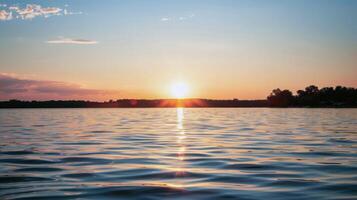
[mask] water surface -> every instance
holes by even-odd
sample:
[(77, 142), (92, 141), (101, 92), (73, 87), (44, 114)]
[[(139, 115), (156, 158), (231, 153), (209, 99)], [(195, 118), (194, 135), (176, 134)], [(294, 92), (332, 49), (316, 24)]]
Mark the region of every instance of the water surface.
[(357, 109), (276, 109), (252, 108), (154, 109), (115, 109), (0, 109), (0, 199), (235, 199), (357, 199)]

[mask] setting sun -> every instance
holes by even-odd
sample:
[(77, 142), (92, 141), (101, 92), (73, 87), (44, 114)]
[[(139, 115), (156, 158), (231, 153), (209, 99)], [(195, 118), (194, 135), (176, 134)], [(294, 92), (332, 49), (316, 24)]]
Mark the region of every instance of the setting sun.
[(182, 82), (176, 82), (171, 85), (171, 94), (174, 98), (178, 98), (179, 99), (187, 97), (188, 92), (189, 88), (188, 90), (188, 85), (186, 83)]
[(90, 0), (0, 0), (0, 199), (118, 199), (248, 199), (252, 200), (357, 199), (357, 19), (357, 0), (252, 0), (170, 0), (135, 1), (131, 0), (110, 1)]

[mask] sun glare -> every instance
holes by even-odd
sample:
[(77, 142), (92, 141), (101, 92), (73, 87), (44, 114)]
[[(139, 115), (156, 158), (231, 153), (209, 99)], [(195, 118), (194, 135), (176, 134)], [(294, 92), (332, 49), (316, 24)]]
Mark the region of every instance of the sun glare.
[(174, 98), (181, 99), (187, 97), (188, 91), (188, 85), (186, 83), (182, 82), (176, 82), (171, 85), (171, 94)]

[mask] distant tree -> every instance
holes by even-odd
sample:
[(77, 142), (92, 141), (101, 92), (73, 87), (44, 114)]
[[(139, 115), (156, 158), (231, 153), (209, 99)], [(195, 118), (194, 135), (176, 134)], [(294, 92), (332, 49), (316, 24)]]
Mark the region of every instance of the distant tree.
[(349, 105), (353, 104), (356, 105), (357, 103), (357, 89), (353, 88), (349, 88), (341, 86), (336, 86), (334, 92), (334, 101), (338, 104)]
[(319, 90), (317, 86), (311, 85), (305, 88), (305, 94), (310, 95), (314, 95), (318, 94)]
[(295, 98), (295, 104), (298, 106), (318, 106), (320, 103), (320, 92), (317, 86), (313, 85), (311, 85), (307, 87), (306, 86), (305, 90), (299, 90), (297, 91), (297, 95)]
[(298, 90), (295, 99), (296, 106), (322, 107), (357, 107), (357, 90), (354, 88), (349, 88), (341, 86), (336, 86), (335, 88), (331, 87), (325, 87), (319, 90), (317, 86), (312, 85), (305, 88), (305, 90)]
[(294, 99), (294, 97), (291, 91), (287, 90), (280, 90), (278, 87), (276, 90), (275, 88), (267, 98), (268, 102), (269, 105), (273, 107), (287, 107), (293, 105)]
[(303, 90), (298, 90), (297, 92), (297, 96), (300, 97), (304, 96), (305, 95), (305, 91)]
[(333, 87), (325, 87), (319, 90), (319, 102), (320, 100), (319, 104), (322, 106), (324, 106), (333, 105), (333, 101), (334, 91)]

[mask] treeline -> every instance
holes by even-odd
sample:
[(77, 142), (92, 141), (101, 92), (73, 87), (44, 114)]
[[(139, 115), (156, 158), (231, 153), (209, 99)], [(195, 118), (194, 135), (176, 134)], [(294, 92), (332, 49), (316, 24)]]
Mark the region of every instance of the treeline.
[(274, 89), (266, 100), (240, 100), (236, 99), (226, 100), (200, 99), (156, 99), (152, 100), (144, 99), (126, 99), (112, 100), (104, 102), (83, 101), (73, 100), (63, 101), (65, 100), (37, 101), (28, 101), (12, 100), (0, 102), (0, 108), (138, 108), (161, 107), (353, 107), (357, 108), (357, 89), (355, 88), (338, 86), (334, 88), (332, 87), (327, 87), (320, 89), (317, 86), (311, 85), (302, 90), (298, 90), (296, 96), (289, 90)]
[(49, 101), (27, 101), (13, 100), (0, 102), (0, 108), (139, 108), (162, 107), (267, 107), (267, 100), (240, 100), (236, 99), (230, 100), (222, 100), (200, 99), (184, 99), (180, 100), (172, 99), (160, 99), (156, 100), (138, 99), (121, 99), (115, 101), (111, 100), (106, 102), (80, 101), (76, 101), (72, 100), (68, 101), (57, 101), (53, 100)]
[(320, 89), (316, 86), (312, 85), (305, 88), (305, 90), (298, 90), (295, 96), (290, 90), (286, 90), (274, 89), (271, 93), (267, 98), (268, 106), (273, 107), (357, 107), (357, 88), (338, 86), (334, 87), (325, 87)]

